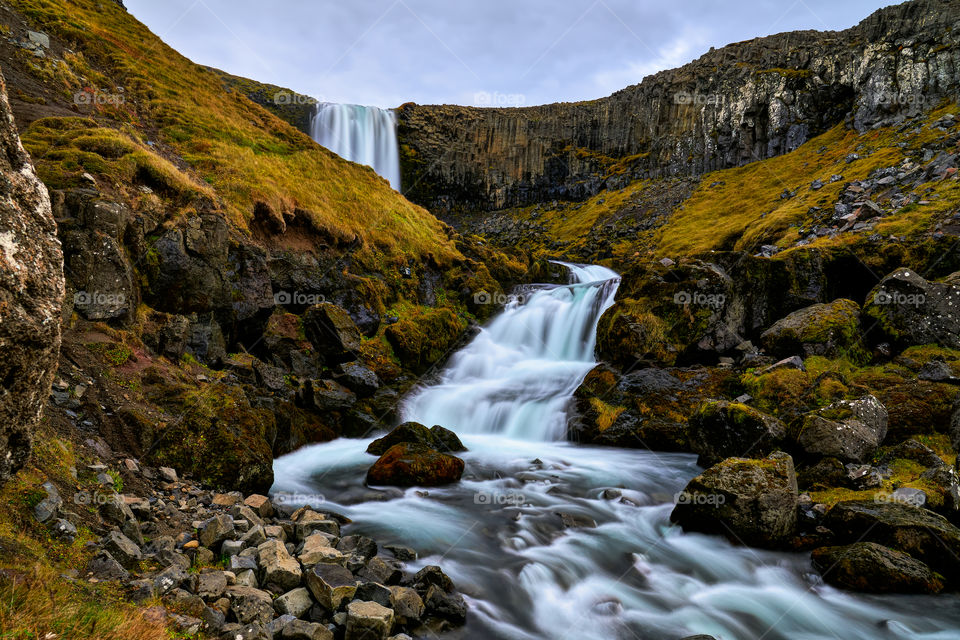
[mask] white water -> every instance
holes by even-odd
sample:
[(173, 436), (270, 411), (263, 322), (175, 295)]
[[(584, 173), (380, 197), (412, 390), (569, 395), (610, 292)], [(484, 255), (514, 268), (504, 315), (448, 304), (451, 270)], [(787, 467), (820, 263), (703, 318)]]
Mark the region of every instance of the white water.
[[(593, 338), (600, 313), (611, 303), (616, 287), (615, 274), (605, 269), (573, 267), (578, 283), (565, 287), (542, 286), (523, 304), (512, 304), (451, 361), (439, 383), (413, 394), (403, 406), (403, 418), (455, 428), (468, 448), (464, 478), (459, 484), (428, 491), (364, 488), (363, 477), (374, 458), (364, 452), (369, 440), (341, 440), (303, 448), (275, 462), (275, 491), (306, 494), (302, 501), (318, 502), (353, 519), (350, 531), (414, 547), (422, 557), (409, 568), (440, 563), (466, 595), (470, 608), (467, 627), (443, 637), (572, 640), (676, 640), (695, 633), (710, 634), (721, 640), (891, 640), (895, 639), (956, 640), (960, 637), (960, 609), (954, 596), (857, 596), (825, 586), (811, 569), (808, 554), (775, 553), (733, 546), (720, 537), (684, 533), (668, 523), (674, 496), (698, 470), (693, 455), (579, 446), (559, 441), (571, 393), (592, 365)], [(598, 528), (562, 529), (557, 512), (593, 518)], [(623, 500), (602, 499), (606, 488), (620, 488)]]
[(379, 175), (387, 179), (395, 190), (400, 190), (399, 154), (396, 131), (396, 119), (393, 111), (376, 107), (330, 103), (323, 103), (318, 106), (311, 123), (311, 136), (318, 143), (348, 160), (372, 167)]

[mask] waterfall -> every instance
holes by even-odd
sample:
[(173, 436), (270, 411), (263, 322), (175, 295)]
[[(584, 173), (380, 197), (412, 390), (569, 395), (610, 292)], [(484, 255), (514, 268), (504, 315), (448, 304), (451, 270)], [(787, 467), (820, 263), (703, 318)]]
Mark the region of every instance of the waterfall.
[[(400, 410), (404, 418), (455, 429), (468, 450), (457, 454), (466, 463), (462, 481), (445, 487), (380, 488), (364, 486), (365, 473), (376, 458), (365, 451), (371, 439), (340, 439), (303, 448), (275, 461), (274, 498), (283, 495), (287, 506), (315, 501), (351, 519), (344, 531), (414, 548), (420, 556), (406, 565), (408, 571), (439, 563), (464, 593), (470, 608), (465, 628), (439, 637), (517, 640), (672, 640), (703, 633), (722, 640), (956, 640), (960, 614), (953, 596), (887, 596), (846, 593), (824, 585), (812, 571), (808, 554), (766, 551), (733, 545), (723, 537), (684, 532), (669, 523), (676, 495), (699, 470), (695, 455), (579, 445), (562, 440), (572, 394), (594, 364), (595, 332), (600, 315), (611, 305), (620, 279), (606, 268), (569, 265), (573, 281), (570, 285), (533, 285), (521, 294), (449, 362), (439, 380), (414, 392)], [(588, 526), (568, 527), (573, 518)]]
[(594, 354), (596, 327), (602, 313), (612, 304), (619, 280), (616, 273), (600, 266), (565, 265), (570, 269), (574, 282), (568, 285), (536, 290), (525, 301), (521, 295), (510, 302), (505, 310), (466, 347), (453, 356), (439, 384), (427, 387), (412, 396), (402, 407), (403, 418), (429, 425), (440, 424), (459, 433), (488, 433), (529, 440), (561, 440), (565, 435), (566, 408), (574, 391), (595, 363)]
[(396, 119), (393, 111), (376, 107), (330, 103), (321, 103), (317, 108), (311, 122), (311, 136), (316, 142), (345, 159), (372, 167), (378, 174), (387, 179), (395, 190), (400, 190), (399, 156), (396, 129)]

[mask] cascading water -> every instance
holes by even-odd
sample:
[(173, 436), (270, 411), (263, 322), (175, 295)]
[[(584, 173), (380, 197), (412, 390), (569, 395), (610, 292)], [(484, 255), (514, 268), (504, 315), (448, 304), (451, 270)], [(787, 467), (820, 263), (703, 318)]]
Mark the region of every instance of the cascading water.
[(318, 105), (311, 122), (311, 136), (316, 142), (339, 155), (345, 159), (372, 167), (381, 176), (387, 179), (395, 190), (400, 190), (399, 154), (396, 131), (396, 119), (393, 111), (376, 107), (330, 103), (323, 103)]
[[(373, 457), (364, 452), (369, 440), (340, 440), (304, 448), (276, 461), (274, 491), (326, 496), (326, 507), (352, 518), (349, 531), (416, 548), (421, 558), (407, 568), (440, 563), (466, 596), (471, 608), (467, 625), (458, 638), (676, 640), (692, 634), (709, 634), (721, 640), (863, 640), (894, 639), (957, 640), (960, 615), (952, 599), (927, 596), (857, 596), (825, 586), (811, 569), (808, 555), (738, 548), (719, 537), (684, 533), (668, 523), (675, 496), (698, 471), (693, 455), (579, 446), (560, 441), (571, 395), (593, 363), (594, 337), (599, 316), (612, 302), (619, 279), (604, 268), (569, 265), (576, 282), (566, 286), (538, 286), (527, 299), (514, 302), (453, 359), (437, 384), (418, 390), (403, 404), (403, 418), (455, 428), (468, 448), (463, 481), (450, 487), (383, 491), (375, 496), (362, 482)], [(564, 529), (564, 520), (598, 525)]]

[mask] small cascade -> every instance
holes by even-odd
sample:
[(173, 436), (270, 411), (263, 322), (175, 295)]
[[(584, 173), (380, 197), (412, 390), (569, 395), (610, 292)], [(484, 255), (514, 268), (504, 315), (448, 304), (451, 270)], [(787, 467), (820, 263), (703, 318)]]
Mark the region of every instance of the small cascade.
[(372, 167), (378, 174), (387, 179), (395, 190), (400, 190), (399, 154), (396, 131), (396, 118), (393, 111), (376, 107), (331, 103), (323, 103), (318, 106), (311, 123), (311, 136), (316, 142), (345, 159)]

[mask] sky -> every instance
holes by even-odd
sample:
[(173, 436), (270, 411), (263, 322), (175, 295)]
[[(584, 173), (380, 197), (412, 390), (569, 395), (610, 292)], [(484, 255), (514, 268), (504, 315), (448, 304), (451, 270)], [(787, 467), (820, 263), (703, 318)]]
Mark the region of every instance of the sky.
[(403, 103), (519, 106), (599, 98), (641, 81), (644, 76), (689, 62), (714, 47), (759, 36), (801, 29), (838, 30), (853, 26), (875, 10), (892, 2), (875, 0), (525, 0), (125, 0), (128, 10), (171, 46), (194, 61), (257, 80), (279, 85), (324, 101), (395, 107)]

